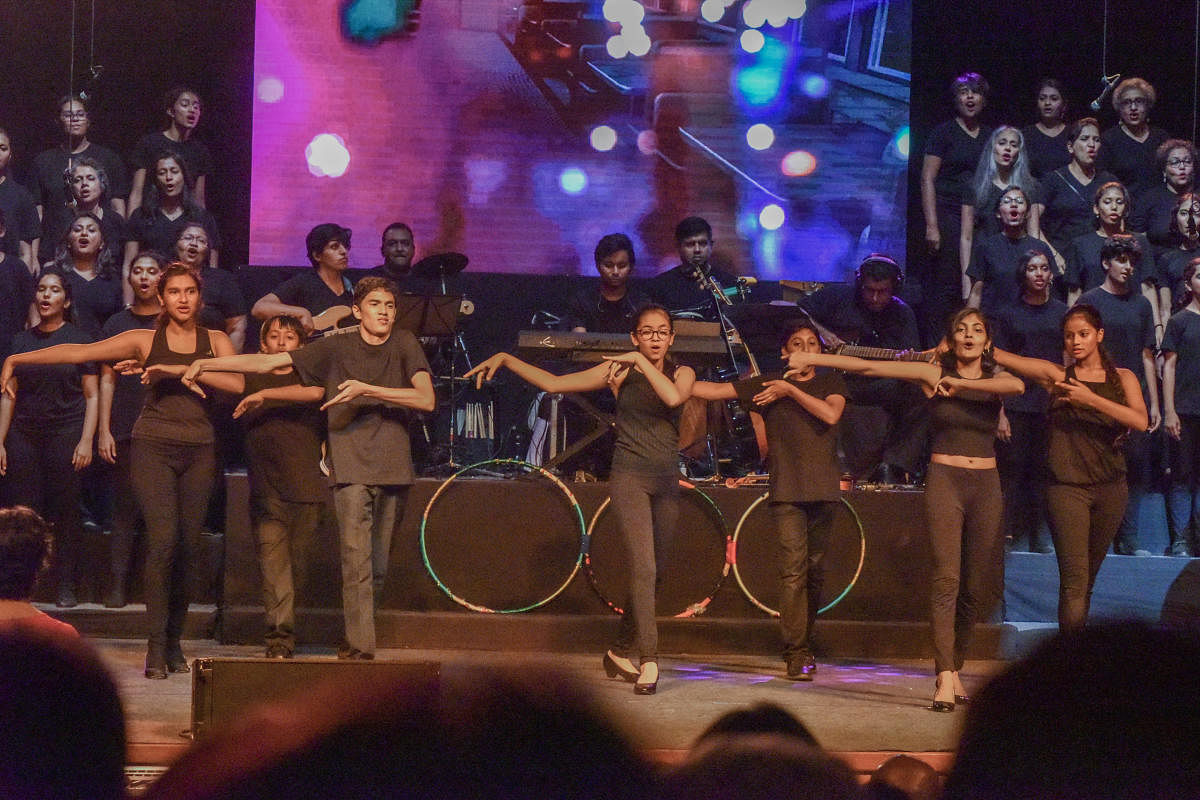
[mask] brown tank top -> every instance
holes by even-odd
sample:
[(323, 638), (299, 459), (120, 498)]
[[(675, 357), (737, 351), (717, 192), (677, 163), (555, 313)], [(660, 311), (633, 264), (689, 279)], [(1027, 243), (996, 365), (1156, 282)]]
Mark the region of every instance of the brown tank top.
[[(1052, 398), (1049, 419), (1047, 464), (1053, 480), (1058, 483), (1074, 485), (1088, 485), (1108, 483), (1125, 478), (1126, 472), (1125, 460), (1121, 448), (1127, 433), (1127, 428), (1106, 415), (1091, 409), (1077, 407), (1060, 398)], [(1124, 405), (1126, 398), (1122, 388), (1105, 382), (1096, 383), (1080, 380), (1098, 395)], [(1065, 370), (1066, 380), (1076, 379), (1074, 365)]]
[[(213, 429), (204, 399), (186, 387), (176, 378), (158, 380), (147, 390), (142, 411), (134, 425), (132, 433), (133, 438), (185, 444), (211, 444), (214, 440)], [(158, 364), (187, 366), (197, 359), (214, 357), (208, 330), (197, 325), (195, 351), (190, 353), (174, 352), (168, 346), (164, 326), (155, 331), (152, 346), (144, 366)]]

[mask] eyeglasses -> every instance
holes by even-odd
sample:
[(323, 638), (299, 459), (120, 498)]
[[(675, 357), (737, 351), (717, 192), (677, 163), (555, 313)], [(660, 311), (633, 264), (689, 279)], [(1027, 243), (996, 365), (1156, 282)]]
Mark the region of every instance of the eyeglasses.
[(82, 120), (87, 118), (87, 112), (85, 111), (75, 110), (77, 111), (61, 112), (60, 117), (65, 120), (76, 120), (74, 119)]
[(1166, 161), (1168, 166), (1176, 167), (1179, 166), (1193, 166), (1193, 159), (1189, 158), (1172, 158)]
[(661, 339), (665, 340), (671, 336), (672, 332), (670, 329), (659, 329), (641, 328), (636, 331), (636, 336), (642, 340), (650, 340)]
[(180, 237), (180, 241), (187, 242), (193, 242), (203, 244), (208, 244), (208, 240), (204, 235), (190, 234), (186, 234)]
[(1118, 104), (1119, 106), (1124, 108), (1137, 107), (1148, 107), (1149, 103), (1148, 98), (1138, 97), (1133, 98), (1128, 98), (1120, 100)]

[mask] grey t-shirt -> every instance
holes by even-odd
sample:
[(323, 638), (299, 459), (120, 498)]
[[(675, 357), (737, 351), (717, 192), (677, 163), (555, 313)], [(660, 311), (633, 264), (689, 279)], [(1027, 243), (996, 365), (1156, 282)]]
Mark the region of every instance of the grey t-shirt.
[[(383, 401), (361, 397), (328, 408), (328, 439), (334, 482), (338, 484), (401, 485), (412, 484), (414, 477), (407, 426), (410, 416), (409, 409)], [(327, 336), (289, 354), (302, 383), (324, 387), (326, 399), (334, 398), (342, 381), (353, 379), (377, 386), (391, 388), (411, 388), (413, 375), (430, 369), (421, 348), (413, 335), (405, 330), (393, 330), (388, 340), (380, 345), (367, 344), (358, 332)]]

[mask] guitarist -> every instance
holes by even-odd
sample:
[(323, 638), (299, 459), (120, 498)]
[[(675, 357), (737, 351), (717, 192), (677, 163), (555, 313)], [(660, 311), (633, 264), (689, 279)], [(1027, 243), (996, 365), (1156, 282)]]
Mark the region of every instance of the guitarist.
[[(887, 484), (906, 484), (922, 470), (927, 421), (922, 395), (913, 385), (891, 379), (847, 376), (850, 397), (841, 434), (847, 469), (857, 477), (866, 475), (871, 482)], [(854, 283), (827, 286), (798, 303), (809, 313), (832, 351), (845, 344), (900, 351), (914, 351), (920, 346), (915, 312), (895, 294), (904, 276), (896, 261), (882, 254), (871, 254), (856, 269)]]
[[(337, 324), (341, 317), (350, 317), (353, 294), (353, 286), (346, 274), (352, 231), (335, 223), (322, 223), (311, 230), (305, 239), (306, 251), (314, 269), (301, 272), (285, 281), (255, 303), (250, 313), (258, 320), (265, 321), (275, 316), (283, 315), (297, 318), (306, 333), (328, 329)], [(340, 308), (346, 309), (344, 314), (337, 313)]]

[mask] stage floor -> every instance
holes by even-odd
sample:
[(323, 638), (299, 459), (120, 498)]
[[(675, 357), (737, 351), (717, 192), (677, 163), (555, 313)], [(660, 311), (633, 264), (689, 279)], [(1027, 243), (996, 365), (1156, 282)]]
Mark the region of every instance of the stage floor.
[[(728, 711), (762, 702), (778, 703), (801, 719), (825, 748), (841, 755), (864, 774), (894, 752), (917, 753), (943, 770), (949, 765), (965, 713), (937, 714), (928, 709), (934, 683), (929, 661), (832, 659), (822, 660), (814, 683), (794, 683), (782, 678), (782, 660), (768, 656), (683, 654), (661, 659), (663, 673), (657, 696), (635, 697), (629, 684), (606, 678), (600, 666), (600, 655), (505, 651), (385, 649), (378, 652), (379, 658), (409, 661), (440, 661), (444, 686), (474, 668), (561, 669), (589, 688), (633, 741), (655, 761), (670, 763), (680, 759), (699, 734), (715, 719)], [(192, 683), (188, 675), (173, 675), (163, 682), (143, 679), (144, 642), (126, 639), (93, 639), (118, 682), (127, 714), (130, 765), (164, 765), (187, 749)], [(212, 640), (190, 640), (183, 643), (187, 657), (260, 657), (260, 647), (221, 645)], [(971, 661), (963, 672), (968, 689), (975, 690), (1004, 665), (999, 661)], [(300, 648), (299, 657), (333, 659), (328, 648)]]

